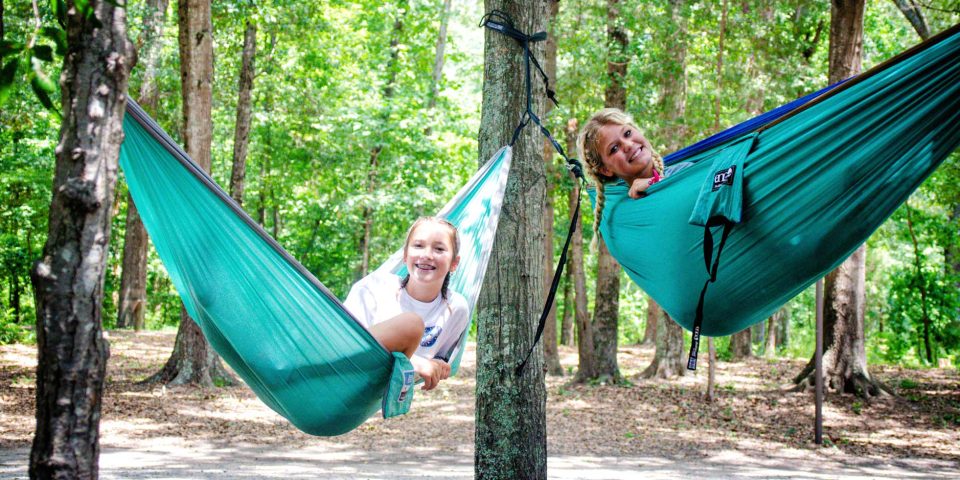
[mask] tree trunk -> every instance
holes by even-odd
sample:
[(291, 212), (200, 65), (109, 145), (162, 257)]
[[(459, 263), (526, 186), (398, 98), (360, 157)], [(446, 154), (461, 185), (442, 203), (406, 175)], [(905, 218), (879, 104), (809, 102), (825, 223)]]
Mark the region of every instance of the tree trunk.
[(773, 358), (776, 356), (777, 338), (778, 329), (781, 322), (781, 317), (787, 314), (787, 311), (785, 307), (781, 307), (780, 309), (768, 318), (767, 325), (766, 337), (763, 356), (766, 358)]
[(432, 75), (432, 79), (431, 90), (427, 108), (431, 110), (436, 107), (437, 99), (439, 92), (439, 85), (442, 78), (442, 74), (444, 63), (444, 56), (449, 19), (452, 1), (450, 0), (444, 0), (443, 9), (441, 13), (439, 32), (435, 52), (435, 57)]
[[(211, 121), (213, 64), (211, 11), (209, 0), (181, 0), (178, 5), (179, 23), (179, 38), (183, 133), (186, 153), (206, 172), (210, 173), (211, 157), (212, 125)], [(236, 381), (224, 368), (219, 358), (203, 336), (200, 328), (181, 305), (181, 319), (172, 355), (161, 370), (146, 380), (145, 383), (161, 382), (172, 385), (195, 384), (209, 387), (218, 384), (231, 384)]]
[(99, 431), (102, 397), (109, 347), (102, 334), (102, 310), (104, 278), (110, 234), (110, 215), (116, 182), (119, 151), (123, 138), (122, 124), (130, 65), (134, 55), (133, 46), (126, 37), (126, 11), (110, 2), (91, 0), (88, 4), (90, 17), (72, 7), (66, 14), (66, 32), (68, 51), (63, 62), (61, 107), (63, 113), (48, 221), (48, 235), (41, 258), (31, 272), (36, 304), (38, 357), (36, 400), (36, 427), (30, 458), (29, 473), (31, 478), (98, 479)]
[(661, 314), (661, 307), (652, 299), (654, 298), (647, 296), (647, 313), (644, 337), (640, 345), (655, 345), (658, 321)]
[(907, 223), (912, 243), (914, 256), (914, 265), (916, 273), (916, 283), (915, 288), (919, 291), (921, 298), (921, 304), (923, 335), (926, 359), (929, 364), (933, 364), (933, 357), (931, 341), (931, 320), (926, 281), (924, 277), (923, 266), (923, 257), (915, 231), (912, 219), (911, 209), (908, 201), (904, 206), (907, 214)]
[(686, 129), (685, 125), (686, 89), (687, 80), (686, 69), (686, 57), (687, 31), (685, 15), (685, 0), (669, 0), (670, 10), (670, 24), (672, 28), (671, 35), (663, 40), (666, 45), (666, 58), (662, 65), (661, 80), (661, 103), (664, 113), (663, 123), (665, 126), (660, 136), (666, 143), (669, 151), (676, 150), (685, 143)]
[(708, 370), (708, 380), (706, 396), (705, 397), (708, 402), (713, 402), (715, 399), (715, 394), (716, 364), (717, 360), (715, 344), (713, 337), (707, 337), (709, 365)]
[[(368, 198), (362, 214), (364, 227), (360, 245), (361, 261), (356, 273), (357, 280), (366, 276), (370, 269), (370, 245), (373, 231), (374, 213), (371, 203), (377, 187), (377, 172), (379, 161), (379, 157), (384, 147), (378, 134), (377, 144), (371, 148), (369, 157), (366, 193)], [(400, 49), (400, 37), (403, 31), (403, 18), (408, 10), (404, 1), (398, 12), (393, 27), (390, 45), (390, 58), (386, 67), (387, 79), (383, 92), (383, 102), (385, 107), (380, 119), (381, 127), (380, 132), (387, 130), (391, 107), (391, 101), (397, 74), (397, 66)]]
[(723, 0), (720, 27), (716, 68), (717, 88), (714, 98), (714, 131), (720, 131), (721, 103), (721, 97), (723, 90), (723, 60), (725, 36), (728, 11), (728, 0)]
[[(543, 208), (544, 254), (544, 291), (548, 292), (551, 287), (555, 270), (554, 261), (553, 234), (555, 217), (554, 213), (553, 192), (560, 180), (560, 176), (556, 166), (552, 160), (556, 157), (552, 143), (544, 137), (542, 141), (546, 184), (546, 194)], [(558, 376), (564, 373), (559, 361), (557, 330), (557, 302), (553, 301), (550, 308), (543, 333), (545, 363), (548, 374)], [(548, 78), (555, 82), (556, 76), (556, 60), (557, 52), (556, 37), (552, 28), (546, 41), (544, 58), (542, 64)], [(559, 0), (550, 0), (547, 24), (551, 24), (550, 19), (556, 18), (559, 8)], [(552, 102), (545, 102), (543, 118), (547, 117), (553, 106)]]
[[(823, 367), (824, 385), (828, 390), (855, 393), (859, 396), (866, 397), (882, 394), (882, 386), (871, 378), (867, 366), (864, 337), (866, 246), (862, 245), (838, 268), (827, 275), (825, 283)], [(844, 1), (834, 0), (832, 6), (830, 36), (830, 65), (829, 80), (831, 84), (859, 73), (861, 69), (863, 25), (865, 0)], [(800, 388), (811, 387), (815, 384), (813, 358), (794, 380)]]
[(752, 357), (752, 345), (751, 330), (749, 327), (731, 336), (730, 344), (731, 358), (734, 361), (740, 361)]
[[(542, 208), (545, 198), (544, 165), (539, 131), (527, 127), (513, 148), (513, 163), (488, 270), (478, 302), (477, 380), (476, 384), (475, 478), (480, 479), (546, 479), (546, 429), (545, 412), (546, 396), (543, 371), (543, 349), (537, 345), (522, 375), (516, 376), (516, 368), (531, 348), (543, 299)], [(513, 38), (485, 29), (483, 101), (479, 142), (481, 163), (510, 141), (516, 123), (526, 108), (522, 50)], [(522, 28), (532, 33), (545, 30), (547, 17), (546, 2), (513, 3), (500, 0), (486, 0), (484, 11), (503, 10)], [(533, 89), (533, 109), (538, 115), (543, 111), (544, 97), (541, 88)], [(532, 53), (542, 59), (544, 43), (531, 43)]]
[(568, 256), (566, 268), (564, 273), (563, 290), (563, 299), (564, 311), (560, 323), (561, 328), (559, 336), (559, 343), (563, 345), (573, 345), (573, 328), (574, 308), (575, 302), (573, 288), (573, 278), (571, 274), (572, 264), (572, 260)]
[[(574, 235), (571, 241), (569, 263), (569, 273), (574, 292), (574, 315), (568, 324), (566, 316), (563, 328), (562, 342), (566, 345), (572, 346), (575, 342), (575, 332), (582, 325), (589, 325), (588, 303), (584, 265), (583, 236), (583, 229), (582, 215), (577, 220)], [(576, 119), (572, 118), (567, 121), (566, 129), (567, 151), (571, 152), (575, 151), (575, 145), (578, 127)], [(574, 186), (570, 192), (568, 204), (571, 210), (575, 207), (581, 186), (578, 180), (570, 173)], [(590, 357), (592, 360), (592, 337), (590, 343)]]
[(668, 379), (678, 376), (683, 376), (685, 372), (683, 331), (681, 327), (672, 320), (663, 310), (657, 321), (658, 326), (657, 331), (656, 350), (654, 359), (641, 375), (644, 378)]
[(256, 40), (257, 26), (253, 21), (248, 19), (246, 24), (239, 82), (239, 93), (238, 97), (230, 189), (231, 196), (239, 205), (243, 205), (244, 184), (250, 132), (251, 127), (252, 93), (255, 68)]
[[(119, 308), (117, 318), (117, 328), (133, 328), (138, 331), (145, 327), (147, 260), (149, 238), (133, 199), (128, 192), (124, 245), (123, 250)], [(143, 67), (144, 72), (139, 94), (139, 104), (149, 113), (155, 115), (159, 97), (156, 79), (161, 49), (160, 41), (162, 37), (168, 5), (168, 0), (149, 0), (144, 18), (144, 27), (142, 33), (142, 45), (139, 62)]]
[(899, 9), (910, 23), (923, 41), (930, 37), (930, 31), (919, 4), (914, 0), (893, 0)]

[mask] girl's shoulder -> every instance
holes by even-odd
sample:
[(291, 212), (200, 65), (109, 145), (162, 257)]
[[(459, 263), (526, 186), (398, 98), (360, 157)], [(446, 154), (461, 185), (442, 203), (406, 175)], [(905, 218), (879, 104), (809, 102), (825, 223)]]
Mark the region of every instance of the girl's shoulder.
[(358, 281), (352, 288), (357, 289), (362, 289), (378, 291), (385, 289), (394, 289), (399, 288), (401, 279), (400, 277), (388, 271), (374, 271)]
[(461, 311), (465, 312), (469, 312), (470, 306), (468, 302), (465, 297), (461, 294), (457, 292), (450, 289), (447, 296), (447, 300), (451, 308), (455, 312)]

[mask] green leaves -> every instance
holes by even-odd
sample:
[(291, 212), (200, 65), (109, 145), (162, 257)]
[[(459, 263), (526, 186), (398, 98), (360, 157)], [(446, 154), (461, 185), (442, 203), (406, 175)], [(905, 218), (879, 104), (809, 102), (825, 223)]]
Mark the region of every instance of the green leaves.
[(0, 105), (4, 104), (12, 91), (13, 83), (19, 64), (19, 58), (15, 57), (6, 63), (0, 71)]

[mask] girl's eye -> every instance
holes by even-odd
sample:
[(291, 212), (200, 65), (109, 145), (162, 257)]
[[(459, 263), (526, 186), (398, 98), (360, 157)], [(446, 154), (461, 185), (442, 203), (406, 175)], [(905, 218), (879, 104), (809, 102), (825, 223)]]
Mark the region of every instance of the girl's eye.
[(626, 137), (630, 137), (632, 134), (632, 130), (629, 130), (629, 129), (625, 131), (624, 136)]
[(616, 153), (619, 149), (619, 146), (617, 145), (613, 145), (610, 150), (611, 155), (612, 154)]

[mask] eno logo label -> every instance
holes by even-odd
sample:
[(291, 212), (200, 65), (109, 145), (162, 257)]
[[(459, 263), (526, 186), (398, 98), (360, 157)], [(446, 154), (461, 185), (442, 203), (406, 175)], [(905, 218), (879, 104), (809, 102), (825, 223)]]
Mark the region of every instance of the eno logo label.
[(714, 176), (712, 191), (717, 191), (721, 186), (725, 185), (732, 186), (735, 175), (736, 170), (736, 166), (734, 165), (727, 169), (716, 172)]

